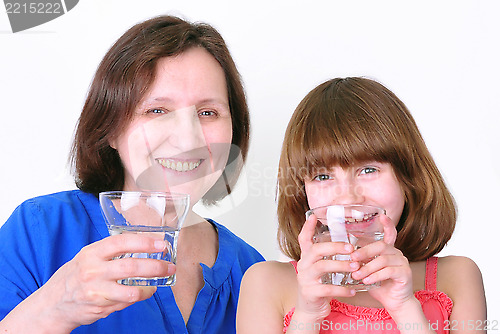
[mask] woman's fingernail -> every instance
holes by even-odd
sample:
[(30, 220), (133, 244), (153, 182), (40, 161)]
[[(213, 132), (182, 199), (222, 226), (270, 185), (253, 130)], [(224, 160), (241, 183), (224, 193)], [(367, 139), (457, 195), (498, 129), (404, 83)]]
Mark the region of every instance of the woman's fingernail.
[(167, 266), (167, 271), (169, 275), (173, 275), (174, 272), (175, 274), (176, 269), (175, 265), (170, 263)]
[(156, 240), (154, 243), (154, 247), (159, 250), (164, 250), (166, 247), (166, 242), (163, 240)]

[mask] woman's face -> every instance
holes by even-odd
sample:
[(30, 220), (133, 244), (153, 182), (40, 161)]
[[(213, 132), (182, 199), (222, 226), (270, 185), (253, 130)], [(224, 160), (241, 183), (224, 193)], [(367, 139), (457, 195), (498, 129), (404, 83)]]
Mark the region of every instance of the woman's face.
[(398, 181), (393, 169), (389, 163), (373, 162), (366, 162), (345, 169), (339, 166), (334, 166), (319, 172), (304, 181), (309, 208), (315, 208), (321, 206), (341, 204), (351, 204), (370, 205), (380, 207), (386, 210), (387, 216), (397, 225), (400, 219), (405, 203), (404, 192)]
[(232, 139), (232, 123), (224, 72), (220, 65), (205, 49), (194, 47), (177, 56), (163, 58), (158, 61), (153, 84), (135, 110), (134, 118), (116, 140), (109, 143), (118, 151), (125, 170), (124, 190), (151, 190), (187, 193), (191, 195), (191, 204), (194, 205), (214, 184), (221, 174), (226, 164)]

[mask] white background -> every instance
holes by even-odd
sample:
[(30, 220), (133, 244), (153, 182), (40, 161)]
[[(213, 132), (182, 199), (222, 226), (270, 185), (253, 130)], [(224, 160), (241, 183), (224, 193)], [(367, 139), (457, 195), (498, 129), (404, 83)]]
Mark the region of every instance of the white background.
[(276, 243), (275, 193), (277, 165), (284, 131), (292, 112), (304, 95), (316, 85), (331, 77), (360, 75), (377, 79), (395, 92), (411, 110), (436, 161), (458, 203), (459, 217), (455, 235), (441, 255), (464, 255), (473, 258), (483, 272), (490, 320), (500, 320), (500, 290), (497, 277), (500, 215), (495, 211), (499, 206), (496, 195), (500, 184), (500, 126), (499, 77), (500, 2), (494, 1), (367, 1), (267, 1), (167, 1), (81, 0), (75, 8), (60, 18), (25, 32), (12, 34), (5, 10), (0, 10), (0, 184), (0, 225), (4, 222), (19, 203), (33, 196), (74, 188), (66, 163), (73, 131), (88, 88), (99, 61), (113, 42), (133, 24), (159, 14), (176, 14), (193, 21), (205, 21), (215, 26), (226, 40), (244, 80), (251, 112), (253, 130), (249, 159), (235, 195), (206, 214), (222, 223), (255, 247), (268, 259), (282, 259)]

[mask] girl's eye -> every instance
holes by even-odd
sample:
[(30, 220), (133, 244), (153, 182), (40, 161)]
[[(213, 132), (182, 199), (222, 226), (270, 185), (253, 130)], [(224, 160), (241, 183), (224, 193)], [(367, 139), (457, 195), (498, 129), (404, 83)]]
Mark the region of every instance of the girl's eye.
[(373, 167), (366, 167), (362, 169), (361, 168), (360, 174), (371, 174), (377, 172), (377, 169)]
[(313, 178), (313, 180), (318, 181), (326, 181), (331, 179), (331, 177), (330, 176), (325, 174), (320, 174), (322, 175), (318, 175)]

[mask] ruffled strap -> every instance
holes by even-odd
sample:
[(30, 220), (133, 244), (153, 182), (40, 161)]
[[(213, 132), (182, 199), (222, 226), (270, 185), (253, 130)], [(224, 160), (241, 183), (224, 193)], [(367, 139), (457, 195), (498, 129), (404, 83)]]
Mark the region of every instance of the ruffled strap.
[(437, 289), (437, 276), (438, 258), (436, 257), (431, 257), (427, 259), (426, 264), (425, 286), (425, 290), (432, 291), (436, 291)]
[(441, 291), (433, 290), (435, 291), (423, 290), (415, 292), (415, 297), (419, 300), (422, 305), (429, 301), (437, 301), (448, 314), (448, 319), (451, 314), (453, 306), (453, 302), (451, 298), (445, 293)]
[(385, 308), (378, 308), (357, 306), (341, 302), (333, 298), (330, 303), (332, 311), (336, 311), (353, 318), (357, 320), (368, 320), (372, 321), (385, 320), (391, 319), (390, 315)]
[[(353, 318), (357, 320), (371, 320), (369, 321), (387, 320), (391, 319), (391, 317), (385, 308), (372, 308), (368, 307), (356, 306), (341, 302), (333, 298), (330, 302), (331, 309), (332, 311), (341, 313), (345, 315)], [(290, 323), (295, 310), (294, 306), (285, 316), (283, 320), (284, 331), (285, 333)]]

